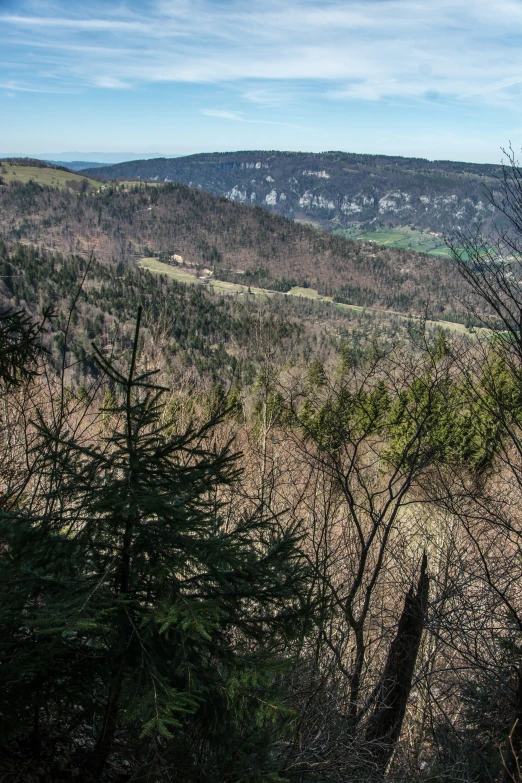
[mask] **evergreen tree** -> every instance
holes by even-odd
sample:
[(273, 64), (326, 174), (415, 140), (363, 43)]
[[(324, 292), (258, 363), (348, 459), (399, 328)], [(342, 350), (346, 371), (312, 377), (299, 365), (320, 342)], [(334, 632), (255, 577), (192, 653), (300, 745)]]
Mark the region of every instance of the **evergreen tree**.
[(36, 359), (42, 352), (40, 338), (45, 329), (45, 324), (54, 316), (50, 307), (44, 311), (42, 322), (36, 322), (22, 309), (9, 308), (0, 314), (0, 378), (6, 387), (15, 386), (34, 375)]
[(219, 448), (212, 436), (223, 412), (216, 412), (205, 424), (177, 433), (162, 419), (164, 390), (155, 384), (152, 372), (137, 372), (140, 310), (129, 368), (125, 372), (98, 352), (98, 361), (117, 394), (101, 435), (79, 441), (65, 422), (57, 431), (39, 421), (43, 453), (39, 490), (18, 507), (1, 513), (0, 536), (5, 552), (0, 558), (0, 666), (5, 683), (0, 700), (0, 727), (3, 745), (79, 765), (95, 780), (108, 771), (127, 741), (139, 769), (151, 742), (156, 745), (156, 761), (169, 767), (169, 780), (270, 780), (275, 768), (267, 733), (270, 723), (284, 714), (275, 691), (287, 640), (302, 628), (305, 573), (294, 534), (256, 511), (229, 513), (223, 494), (232, 491), (239, 474), (231, 443)]

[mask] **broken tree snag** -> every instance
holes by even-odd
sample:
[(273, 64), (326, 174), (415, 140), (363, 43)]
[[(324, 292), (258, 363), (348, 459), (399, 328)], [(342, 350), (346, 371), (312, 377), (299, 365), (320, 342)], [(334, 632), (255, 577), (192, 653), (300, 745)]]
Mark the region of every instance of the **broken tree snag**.
[(416, 661), (427, 613), (429, 586), (429, 578), (427, 572), (427, 556), (424, 552), (416, 592), (413, 583), (407, 594), (395, 637), (391, 642), (386, 663), (376, 697), (376, 705), (367, 725), (366, 739), (371, 745), (372, 758), (378, 767), (383, 773), (389, 764), (396, 744), (399, 738), (412, 682)]
[(502, 783), (519, 783), (522, 779), (522, 669), (519, 667), (517, 674), (518, 683), (513, 706), (513, 712), (512, 723), (503, 759), (503, 768)]

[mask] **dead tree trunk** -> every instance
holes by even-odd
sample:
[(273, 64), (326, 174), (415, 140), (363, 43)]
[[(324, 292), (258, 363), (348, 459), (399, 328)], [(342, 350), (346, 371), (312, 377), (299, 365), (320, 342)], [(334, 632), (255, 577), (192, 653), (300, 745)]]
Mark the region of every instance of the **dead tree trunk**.
[(397, 633), (390, 646), (386, 663), (376, 697), (376, 705), (367, 725), (366, 740), (370, 745), (373, 759), (380, 771), (384, 773), (392, 757), (395, 746), (399, 738), (411, 687), (414, 670), (426, 616), (429, 587), (429, 578), (427, 572), (427, 557), (424, 553), (416, 592), (413, 584), (406, 596), (403, 611), (398, 624)]
[(513, 706), (513, 713), (514, 721), (511, 728), (507, 743), (506, 751), (503, 760), (503, 765), (504, 769), (502, 777), (502, 783), (519, 783), (522, 779), (522, 672), (519, 668), (517, 675), (518, 683)]

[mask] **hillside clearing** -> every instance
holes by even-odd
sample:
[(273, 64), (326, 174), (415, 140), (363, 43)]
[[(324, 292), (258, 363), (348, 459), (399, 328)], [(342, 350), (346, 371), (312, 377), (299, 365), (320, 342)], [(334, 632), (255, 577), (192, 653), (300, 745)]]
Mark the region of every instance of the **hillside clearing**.
[[(209, 277), (205, 278), (196, 277), (196, 272), (192, 273), (184, 269), (161, 262), (152, 257), (142, 257), (137, 263), (138, 267), (160, 274), (164, 274), (178, 282), (193, 285), (208, 285), (215, 291), (221, 291), (240, 294), (250, 294), (256, 296), (271, 297), (278, 293), (270, 290), (256, 287), (249, 287), (238, 284), (221, 281)], [(367, 312), (380, 317), (395, 317), (404, 321), (413, 320), (420, 320), (419, 316), (401, 313), (393, 311), (342, 303), (334, 303), (333, 298), (319, 294), (316, 289), (295, 286), (282, 296), (302, 297), (332, 304), (341, 310), (348, 310), (354, 312)], [(429, 329), (438, 327), (462, 334), (470, 333), (468, 328), (463, 324), (448, 321), (427, 319), (425, 324)], [(481, 329), (476, 331), (485, 331)]]
[(71, 188), (71, 182), (80, 187), (85, 182), (91, 187), (100, 188), (100, 183), (88, 178), (69, 171), (65, 171), (48, 167), (43, 167), (19, 165), (14, 164), (4, 161), (0, 161), (0, 177), (5, 183), (16, 182), (25, 183), (32, 181), (40, 185), (59, 188), (57, 189)]
[(431, 255), (450, 257), (450, 251), (446, 246), (441, 235), (404, 226), (392, 228), (378, 228), (371, 230), (366, 230), (361, 227), (357, 227), (346, 229), (339, 229), (333, 232), (351, 239), (356, 239), (375, 243), (376, 245), (411, 250)]

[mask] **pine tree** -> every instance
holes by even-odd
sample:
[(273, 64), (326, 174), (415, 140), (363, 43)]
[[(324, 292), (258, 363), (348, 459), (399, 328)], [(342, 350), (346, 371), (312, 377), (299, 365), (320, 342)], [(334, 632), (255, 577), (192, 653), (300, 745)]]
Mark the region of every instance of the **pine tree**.
[(0, 667), (7, 685), (0, 696), (0, 726), (4, 742), (20, 749), (29, 745), (32, 755), (62, 747), (62, 759), (75, 759), (97, 781), (127, 741), (139, 750), (154, 741), (173, 766), (169, 780), (237, 780), (238, 766), (247, 765), (245, 780), (270, 780), (270, 770), (248, 756), (265, 746), (267, 725), (283, 713), (274, 690), (286, 640), (302, 627), (305, 572), (294, 534), (255, 511), (225, 516), (224, 490), (231, 492), (240, 475), (230, 443), (218, 448), (211, 437), (223, 413), (217, 412), (205, 423), (175, 434), (162, 418), (164, 390), (155, 383), (153, 372), (138, 373), (139, 312), (129, 369), (124, 370), (98, 352), (98, 361), (117, 395), (101, 435), (79, 441), (65, 422), (58, 431), (40, 421), (42, 460), (40, 484), (32, 499), (0, 517), (0, 537), (9, 556), (0, 556)]
[(44, 311), (42, 322), (36, 322), (22, 309), (9, 308), (0, 314), (0, 379), (6, 387), (17, 385), (31, 377), (35, 374), (36, 359), (42, 352), (41, 337), (45, 330), (45, 324), (54, 316), (50, 307)]

